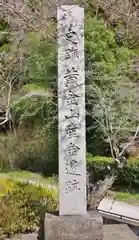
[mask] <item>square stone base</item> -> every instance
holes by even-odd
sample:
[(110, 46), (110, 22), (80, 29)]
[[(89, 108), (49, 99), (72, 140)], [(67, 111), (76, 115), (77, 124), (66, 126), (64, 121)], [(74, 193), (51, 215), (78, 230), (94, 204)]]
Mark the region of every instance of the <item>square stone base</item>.
[(45, 216), (44, 228), (45, 234), (45, 240), (103, 240), (103, 221), (101, 217), (97, 212), (90, 211), (84, 216), (59, 216), (58, 213), (53, 214), (47, 213)]

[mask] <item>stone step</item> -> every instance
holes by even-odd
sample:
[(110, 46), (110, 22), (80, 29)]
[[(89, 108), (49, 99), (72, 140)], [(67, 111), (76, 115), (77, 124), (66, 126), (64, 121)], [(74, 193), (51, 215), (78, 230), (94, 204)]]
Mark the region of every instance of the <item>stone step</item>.
[(103, 225), (103, 228), (104, 240), (139, 240), (139, 239), (126, 224), (110, 224), (108, 225)]

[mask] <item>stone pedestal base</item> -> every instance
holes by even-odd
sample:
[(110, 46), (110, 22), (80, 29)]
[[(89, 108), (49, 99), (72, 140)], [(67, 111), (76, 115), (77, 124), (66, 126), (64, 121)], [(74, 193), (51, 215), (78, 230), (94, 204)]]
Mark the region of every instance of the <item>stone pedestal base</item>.
[(44, 225), (45, 229), (44, 228), (45, 234), (45, 240), (103, 240), (103, 221), (101, 217), (98, 213), (91, 211), (85, 216), (59, 216), (58, 213), (54, 214), (48, 214), (48, 212), (45, 216), (45, 221)]

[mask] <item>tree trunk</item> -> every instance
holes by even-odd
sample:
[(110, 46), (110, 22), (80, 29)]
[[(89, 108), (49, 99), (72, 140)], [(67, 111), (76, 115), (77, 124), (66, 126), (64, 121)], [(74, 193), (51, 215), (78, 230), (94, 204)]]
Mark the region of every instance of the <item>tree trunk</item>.
[(113, 169), (112, 169), (109, 175), (107, 175), (103, 181), (101, 180), (97, 182), (93, 187), (92, 185), (92, 189), (90, 191), (88, 202), (88, 211), (92, 210), (96, 210), (98, 208), (99, 204), (101, 201), (106, 195), (111, 188), (117, 177), (117, 174), (115, 170)]

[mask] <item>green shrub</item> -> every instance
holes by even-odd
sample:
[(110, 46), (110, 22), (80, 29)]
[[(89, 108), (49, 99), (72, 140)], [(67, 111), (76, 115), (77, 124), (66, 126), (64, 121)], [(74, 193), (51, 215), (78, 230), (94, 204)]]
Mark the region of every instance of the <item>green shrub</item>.
[[(134, 99), (136, 103), (136, 96), (130, 97), (130, 96), (132, 85), (134, 89), (133, 83), (136, 81), (137, 75), (132, 67), (131, 67), (133, 59), (136, 59), (136, 54), (134, 49), (129, 48), (124, 45), (122, 46), (117, 44), (116, 35), (117, 30), (118, 26), (113, 28), (110, 28), (106, 21), (102, 18), (98, 14), (93, 17), (93, 12), (91, 8), (91, 13), (87, 11), (85, 16), (85, 45), (86, 79), (86, 105), (87, 115), (86, 119), (87, 133), (87, 150), (93, 154), (97, 155), (106, 155), (110, 153), (110, 148), (108, 144), (103, 140), (107, 138), (105, 135), (103, 125), (107, 128), (105, 121), (106, 107), (107, 108), (109, 117), (114, 130), (118, 128), (120, 122), (124, 122), (124, 128), (120, 129), (117, 135), (117, 141), (121, 143), (121, 139), (126, 142), (130, 137), (131, 132), (131, 128), (133, 129), (136, 125), (137, 119), (133, 115), (129, 116), (129, 104), (133, 101), (132, 106), (135, 106)], [(123, 94), (123, 88), (125, 81), (130, 86), (128, 90), (124, 91), (129, 95)], [(100, 99), (104, 99), (101, 103)], [(126, 115), (128, 115), (128, 119), (126, 119)], [(125, 132), (125, 129), (130, 130)], [(129, 98), (133, 99), (131, 100), (129, 102)], [(114, 110), (115, 114), (112, 114)]]
[(11, 192), (15, 185), (15, 182), (9, 179), (6, 180), (5, 178), (0, 178), (0, 197), (1, 199), (4, 195), (5, 196), (10, 192)]
[[(52, 175), (53, 173), (57, 173), (58, 169), (57, 162), (57, 128), (56, 118), (57, 114), (57, 99), (53, 94), (56, 90), (56, 74), (57, 70), (56, 65), (56, 41), (53, 37), (55, 34), (55, 23), (50, 23), (48, 27), (52, 37), (52, 40), (42, 38), (42, 37), (39, 33), (30, 31), (25, 34), (25, 38), (22, 42), (22, 50), (19, 45), (14, 42), (14, 37), (11, 41), (11, 46), (7, 53), (3, 55), (2, 62), (2, 66), (8, 66), (8, 71), (4, 72), (4, 76), (3, 83), (1, 83), (1, 87), (5, 85), (4, 82), (8, 75), (12, 78), (13, 74), (17, 76), (14, 82), (13, 89), (14, 87), (15, 96), (10, 103), (9, 106), (12, 116), (14, 132), (8, 132), (6, 136), (1, 134), (0, 135), (0, 169), (23, 169), (41, 173), (48, 175)], [(33, 95), (33, 97), (27, 97), (28, 94), (36, 92), (36, 91), (43, 94), (48, 92), (49, 98), (45, 96), (40, 97)], [(24, 62), (22, 67), (18, 64), (19, 51), (24, 57)], [(3, 30), (8, 24), (0, 20), (0, 28)], [(20, 69), (21, 74), (17, 75)], [(12, 57), (13, 61), (10, 61)], [(9, 62), (13, 64), (8, 64)]]
[(139, 161), (136, 159), (130, 159), (128, 165), (129, 166), (126, 166), (123, 170), (122, 175), (121, 175), (123, 179), (126, 184), (129, 184), (130, 187), (137, 187), (138, 189), (139, 185)]
[(4, 170), (19, 169), (26, 170), (38, 173), (41, 173), (45, 175), (50, 176), (53, 174), (57, 174), (58, 170), (57, 147), (57, 132), (53, 130), (53, 133), (48, 129), (44, 127), (42, 128), (36, 127), (36, 129), (21, 129), (17, 130), (15, 135), (12, 133), (8, 133), (5, 137), (4, 135), (0, 135), (0, 169)]
[(111, 166), (112, 168), (113, 163), (111, 159), (111, 158), (100, 156), (92, 156), (91, 154), (87, 154), (87, 170), (89, 171), (91, 180), (93, 182), (95, 182), (101, 179), (105, 179), (104, 178), (109, 172), (108, 166)]
[[(95, 182), (101, 179), (103, 180), (108, 173), (110, 172), (109, 168), (110, 166), (110, 168), (114, 166), (113, 164), (114, 164), (111, 158), (100, 156), (92, 156), (91, 154), (87, 154), (87, 168), (90, 174), (91, 181), (94, 182)], [(115, 184), (120, 185), (126, 185), (132, 188), (138, 188), (139, 186), (139, 161), (135, 159), (129, 159), (128, 161), (128, 165), (124, 167), (120, 172), (119, 170), (119, 175)]]
[[(53, 211), (57, 210), (58, 205), (57, 204), (57, 194), (56, 190), (42, 189), (44, 188), (34, 186), (32, 185), (17, 183), (15, 183), (12, 189), (12, 191), (9, 191), (6, 195), (1, 198), (0, 205), (0, 237), (6, 235), (12, 235), (18, 233), (23, 233), (35, 231), (39, 225), (41, 217), (42, 211)], [(7, 185), (7, 182), (5, 182), (5, 185)]]

